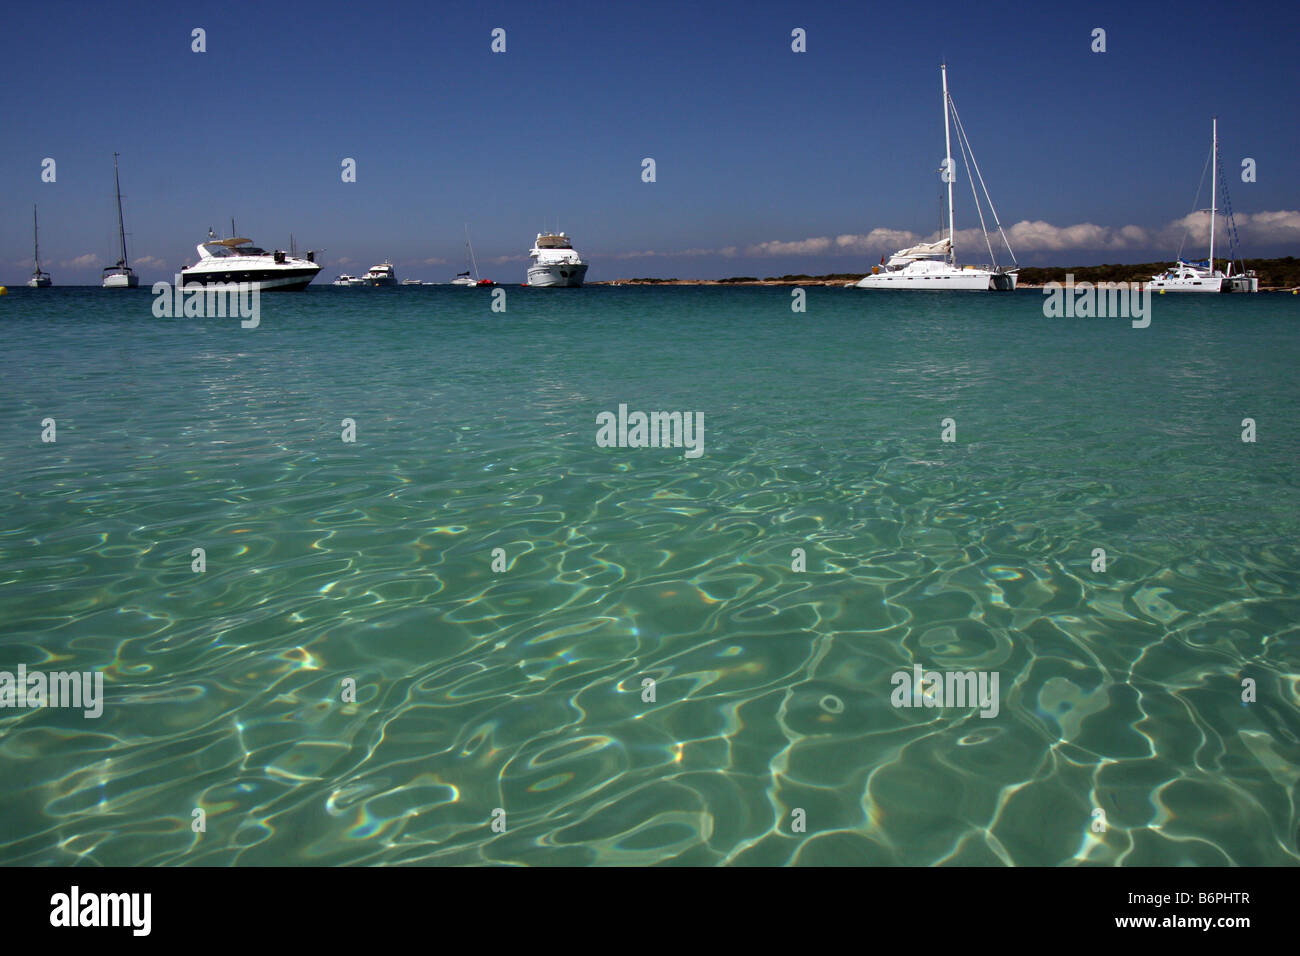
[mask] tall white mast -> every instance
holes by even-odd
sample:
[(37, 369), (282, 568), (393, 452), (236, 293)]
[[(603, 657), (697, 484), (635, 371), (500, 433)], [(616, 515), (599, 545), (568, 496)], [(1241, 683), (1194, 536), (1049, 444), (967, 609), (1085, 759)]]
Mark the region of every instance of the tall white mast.
[(1209, 260), (1210, 274), (1214, 275), (1214, 252), (1215, 222), (1217, 211), (1217, 115), (1213, 120), (1212, 172), (1212, 203), (1210, 229)]
[(34, 262), (37, 275), (41, 272), (39, 260), (39, 241), (38, 234), (37, 211), (36, 205), (34, 205)]
[(120, 182), (118, 172), (118, 153), (114, 152), (115, 187), (117, 199), (119, 226), (121, 257), (119, 262), (119, 266), (127, 266), (127, 258), (122, 211), (120, 189)]
[(474, 273), (474, 277), (477, 282), (479, 277), (477, 267), (472, 248), (472, 244), (469, 237), (468, 226), (469, 225), (465, 224), (465, 229), (467, 240), (467, 248), (470, 260)]
[(945, 177), (947, 183), (948, 222), (950, 246), (950, 263), (956, 265), (954, 227), (953, 202), (953, 182), (955, 175), (951, 154), (949, 119), (949, 104), (945, 62), (941, 66), (942, 83), (944, 106), (945, 144)]

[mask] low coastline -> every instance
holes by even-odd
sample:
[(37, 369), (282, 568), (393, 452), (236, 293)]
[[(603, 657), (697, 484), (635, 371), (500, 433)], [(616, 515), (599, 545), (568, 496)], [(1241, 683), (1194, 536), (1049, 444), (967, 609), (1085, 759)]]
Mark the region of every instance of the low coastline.
[[(1146, 283), (1154, 275), (1169, 267), (1169, 262), (1111, 264), (1069, 267), (1021, 267), (1017, 289), (1042, 289), (1050, 282), (1065, 283), (1070, 276), (1075, 284), (1086, 282), (1104, 285), (1118, 283)], [(864, 272), (819, 275), (790, 275), (763, 278), (745, 276), (716, 279), (636, 278), (590, 281), (588, 285), (613, 286), (632, 285), (687, 286), (763, 286), (775, 287), (844, 286), (854, 284), (868, 273)], [(1292, 292), (1300, 288), (1300, 259), (1289, 257), (1241, 261), (1244, 268), (1258, 273), (1260, 292)], [(1216, 258), (1216, 265), (1226, 269), (1227, 262)]]

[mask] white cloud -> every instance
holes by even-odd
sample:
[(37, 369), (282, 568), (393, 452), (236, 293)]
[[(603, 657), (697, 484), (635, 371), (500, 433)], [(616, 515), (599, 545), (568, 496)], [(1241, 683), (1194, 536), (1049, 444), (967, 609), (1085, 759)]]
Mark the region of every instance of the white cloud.
[(637, 251), (615, 254), (604, 257), (611, 259), (637, 259), (658, 257), (660, 254), (652, 250), (644, 250), (642, 251)]
[[(1116, 227), (1084, 222), (1061, 227), (1042, 220), (1023, 220), (1005, 228), (1010, 245), (1017, 253), (1058, 252), (1071, 250), (1158, 251), (1177, 248), (1185, 231), (1190, 242), (1203, 243), (1208, 240), (1209, 216), (1200, 211), (1153, 230), (1132, 224)], [(627, 259), (709, 254), (754, 257), (833, 255), (854, 256), (888, 253), (922, 241), (935, 241), (942, 236), (939, 231), (924, 235), (905, 230), (876, 227), (866, 234), (843, 234), (832, 239), (824, 236), (789, 240), (770, 240), (746, 247), (741, 254), (733, 246), (723, 250), (689, 250), (674, 253), (642, 252), (614, 256)], [(1243, 247), (1300, 244), (1300, 210), (1236, 214), (1235, 219)], [(983, 250), (986, 238), (979, 228), (957, 230), (956, 241), (959, 249)], [(1226, 217), (1220, 214), (1217, 235), (1226, 236)], [(1000, 243), (994, 226), (989, 238), (998, 252)]]
[[(1234, 218), (1242, 245), (1246, 247), (1300, 243), (1300, 210), (1281, 211), (1236, 214)], [(1176, 247), (1185, 241), (1197, 245), (1208, 245), (1210, 220), (1207, 210), (1191, 213), (1171, 223), (1161, 231), (1159, 238), (1161, 245)], [(1222, 213), (1216, 217), (1216, 253), (1227, 251), (1227, 219)]]
[(63, 260), (58, 264), (64, 268), (72, 268), (76, 269), (87, 268), (99, 265), (101, 257), (95, 254), (86, 254), (70, 260)]
[(791, 241), (767, 241), (748, 247), (744, 254), (751, 257), (820, 254), (825, 252), (832, 246), (832, 240), (826, 237), (818, 237), (801, 240)]
[(881, 228), (877, 227), (865, 235), (846, 234), (838, 236), (835, 241), (839, 251), (843, 253), (863, 253), (894, 250), (915, 244), (921, 237), (910, 231)]
[[(1060, 226), (1041, 220), (1022, 220), (1005, 228), (1011, 247), (1018, 253), (1082, 251), (1132, 251), (1149, 253), (1158, 258), (1173, 254), (1187, 232), (1188, 242), (1204, 245), (1208, 238), (1209, 215), (1202, 211), (1185, 216), (1155, 230), (1132, 224), (1117, 227), (1086, 223)], [(926, 236), (907, 230), (878, 227), (865, 234), (844, 234), (831, 238), (823, 236), (786, 240), (768, 240), (742, 248), (732, 246), (716, 249), (695, 248), (665, 252), (646, 250), (612, 254), (601, 258), (625, 260), (711, 256), (751, 258), (813, 256), (874, 256), (895, 251), (922, 241), (937, 241), (942, 235), (937, 229)], [(1300, 211), (1286, 210), (1236, 214), (1236, 225), (1247, 256), (1253, 248), (1290, 244), (1300, 246)], [(977, 228), (957, 231), (957, 247), (974, 255), (985, 248), (985, 235)], [(1003, 251), (995, 226), (990, 236), (995, 252)], [(1226, 235), (1226, 218), (1220, 214), (1217, 230), (1220, 236)]]
[(1296, 242), (1300, 239), (1300, 210), (1282, 210), (1240, 215), (1236, 217), (1239, 232), (1243, 234), (1243, 242), (1250, 241), (1261, 244)]
[(668, 258), (714, 256), (733, 257), (738, 254), (738, 248), (733, 246), (718, 249), (694, 248), (679, 251), (661, 252), (650, 250), (638, 251), (601, 256), (601, 258), (616, 259)]
[[(1033, 221), (1023, 220), (1014, 224), (1006, 230), (1013, 249), (1028, 252), (1076, 249), (1097, 249), (1120, 250), (1150, 246), (1150, 237), (1141, 227), (1130, 225), (1119, 228), (1084, 223), (1067, 226), (1056, 226), (1041, 220)], [(978, 241), (982, 246), (983, 240), (979, 230), (972, 230), (972, 237), (965, 242)]]

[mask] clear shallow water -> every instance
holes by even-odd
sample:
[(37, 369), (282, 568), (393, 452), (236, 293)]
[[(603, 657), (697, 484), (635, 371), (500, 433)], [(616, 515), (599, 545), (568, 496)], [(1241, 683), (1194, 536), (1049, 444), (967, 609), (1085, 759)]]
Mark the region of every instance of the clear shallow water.
[[(263, 296), (260, 329), (226, 319), (153, 319), (149, 293), (16, 289), (0, 300), (6, 347), (0, 362), (0, 669), (103, 670), (107, 703), (97, 721), (65, 709), (0, 710), (0, 862), (32, 864), (654, 863), (865, 864), (1295, 864), (1300, 861), (1300, 496), (1296, 483), (1300, 296), (1157, 297), (1150, 329), (1111, 319), (1043, 319), (1038, 292), (1002, 296), (889, 296), (810, 288), (806, 315), (791, 314), (788, 289), (642, 288), (508, 289), (508, 312), (491, 313), (487, 291), (451, 289), (334, 290)], [(705, 451), (596, 448), (597, 412), (631, 409), (703, 411)], [(1000, 710), (893, 708), (890, 675), (913, 667), (998, 672)], [(39, 440), (44, 417), (57, 419), (57, 444)], [(1242, 418), (1257, 420), (1258, 443), (1241, 442)], [(207, 572), (191, 572), (191, 548), (206, 548)], [(940, 442), (940, 421), (956, 419), (957, 443)], [(357, 681), (357, 703), (339, 701), (343, 678)], [(1241, 703), (1241, 679), (1256, 680), (1258, 701)], [(342, 418), (356, 420), (356, 444), (340, 441)], [(791, 549), (806, 549), (807, 572), (791, 571)], [(492, 573), (492, 549), (505, 549), (508, 571)], [(193, 809), (206, 810), (207, 832), (191, 832)], [(1092, 833), (1093, 808), (1105, 810), (1108, 831)], [(1109, 555), (1105, 574), (1090, 569), (1096, 547)], [(655, 703), (640, 697), (644, 677), (657, 680)], [(494, 808), (506, 810), (505, 833), (489, 828)], [(794, 808), (806, 811), (806, 832), (791, 832)]]

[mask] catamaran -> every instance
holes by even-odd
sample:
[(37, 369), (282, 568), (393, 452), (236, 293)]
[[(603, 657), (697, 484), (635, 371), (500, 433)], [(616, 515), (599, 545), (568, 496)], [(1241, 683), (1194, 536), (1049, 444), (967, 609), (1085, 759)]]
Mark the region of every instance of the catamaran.
[(106, 267), (102, 270), (102, 288), (137, 288), (139, 283), (138, 277), (129, 266), (126, 248), (118, 168), (118, 154), (114, 152), (114, 170), (120, 241), (120, 258), (114, 266)]
[[(872, 268), (872, 273), (856, 283), (856, 288), (913, 291), (1015, 291), (1018, 265), (996, 213), (948, 89), (946, 64), (941, 64), (941, 75), (944, 106), (945, 158), (941, 172), (947, 187), (947, 235), (934, 242), (917, 244), (901, 250)], [(953, 187), (956, 171), (951, 154), (951, 129), (954, 125), (958, 136), (958, 143), (971, 183), (972, 191), (992, 266), (958, 266), (954, 244), (954, 206)], [(1012, 259), (1013, 269), (998, 267), (975, 187), (977, 178), (998, 231)]]
[[(1225, 181), (1223, 185), (1228, 217), (1229, 257), (1226, 274), (1214, 267), (1215, 232), (1218, 209), (1218, 190), (1220, 169), (1218, 161), (1217, 128), (1217, 116), (1212, 121), (1211, 180), (1211, 197), (1208, 259), (1194, 263), (1183, 259), (1180, 248), (1176, 263), (1164, 272), (1153, 277), (1148, 284), (1150, 291), (1167, 292), (1258, 292), (1258, 279), (1254, 270), (1245, 271), (1236, 260), (1237, 233)], [(1238, 266), (1237, 275), (1232, 274), (1234, 263)]]
[(39, 250), (37, 216), (36, 206), (34, 204), (34, 272), (27, 282), (27, 286), (31, 288), (47, 288), (52, 286), (52, 277), (41, 269), (39, 259)]

